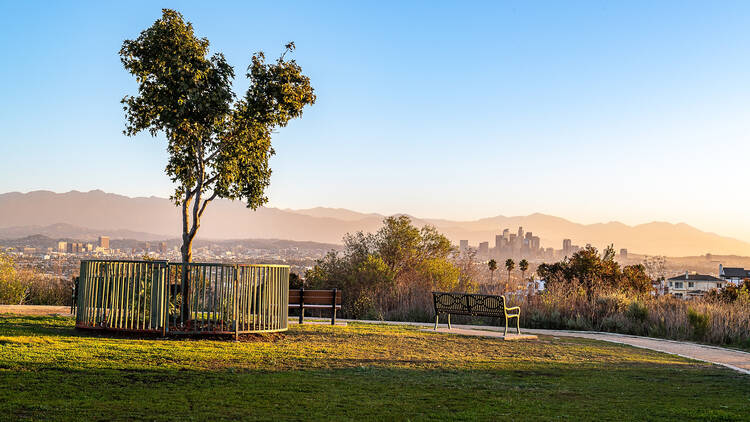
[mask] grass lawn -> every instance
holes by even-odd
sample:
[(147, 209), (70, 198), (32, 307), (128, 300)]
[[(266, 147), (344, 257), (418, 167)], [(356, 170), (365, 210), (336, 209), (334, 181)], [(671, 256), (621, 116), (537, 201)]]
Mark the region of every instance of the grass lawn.
[(455, 336), (421, 331), (415, 327), (354, 324), (342, 328), (319, 325), (294, 326), (284, 334), (261, 336), (236, 343), (231, 341), (175, 340), (116, 338), (76, 331), (70, 318), (3, 315), (0, 319), (0, 419), (82, 419), (219, 420), (223, 419), (294, 420), (559, 420), (750, 420), (750, 377), (716, 366), (654, 352), (608, 343), (579, 339), (542, 337), (537, 341), (504, 342), (497, 339)]

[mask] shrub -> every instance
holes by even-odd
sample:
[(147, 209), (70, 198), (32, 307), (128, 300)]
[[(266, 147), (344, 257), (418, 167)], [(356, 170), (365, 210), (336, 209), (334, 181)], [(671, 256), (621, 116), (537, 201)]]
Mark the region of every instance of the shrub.
[(627, 309), (626, 314), (627, 318), (634, 322), (641, 323), (645, 322), (649, 316), (648, 307), (644, 304), (637, 301), (633, 301)]
[(687, 314), (689, 323), (693, 329), (695, 339), (701, 340), (705, 337), (709, 327), (710, 317), (708, 313), (702, 313), (697, 311), (692, 308), (688, 308)]

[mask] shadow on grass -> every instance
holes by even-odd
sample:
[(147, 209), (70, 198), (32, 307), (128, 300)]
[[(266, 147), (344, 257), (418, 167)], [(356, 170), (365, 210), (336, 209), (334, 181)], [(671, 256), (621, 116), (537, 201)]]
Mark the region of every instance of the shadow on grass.
[[(0, 335), (40, 335), (56, 337), (101, 338), (111, 339), (142, 340), (187, 341), (197, 340), (220, 341), (235, 341), (234, 336), (230, 334), (177, 334), (164, 337), (158, 332), (131, 332), (123, 330), (111, 330), (95, 328), (75, 328), (75, 318), (69, 317), (45, 316), (23, 316), (6, 314), (0, 316)], [(257, 334), (241, 334), (238, 338), (238, 342), (275, 341), (283, 337), (285, 333), (259, 333)]]

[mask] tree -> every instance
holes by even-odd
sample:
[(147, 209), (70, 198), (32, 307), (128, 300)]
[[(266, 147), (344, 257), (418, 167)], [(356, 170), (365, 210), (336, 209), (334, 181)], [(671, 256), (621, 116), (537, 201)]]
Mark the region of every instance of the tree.
[(427, 226), (420, 229), (414, 226), (407, 216), (385, 218), (379, 232), (366, 234), (361, 232), (346, 235), (342, 252), (330, 252), (306, 273), (306, 284), (314, 288), (341, 288), (346, 292), (343, 305), (343, 314), (356, 317), (405, 317), (410, 311), (429, 312), (431, 301), (430, 291), (452, 291), (466, 288), (461, 282), (461, 270), (449, 258), (455, 251), (450, 241), (433, 227)]
[(513, 259), (509, 258), (505, 261), (505, 266), (508, 273), (508, 285), (510, 282), (510, 275), (511, 271), (515, 268), (515, 263)]
[[(207, 206), (214, 198), (240, 199), (253, 210), (267, 202), (264, 192), (270, 181), (269, 159), (274, 153), (271, 143), (271, 136), (275, 129), (286, 126), (291, 119), (301, 116), (303, 108), (316, 102), (309, 79), (294, 60), (286, 60), (285, 55), (295, 49), (294, 43), (287, 44), (285, 52), (273, 63), (266, 63), (263, 52), (254, 53), (246, 75), (250, 82), (244, 98), (237, 99), (231, 88), (235, 72), (220, 52), (209, 57), (209, 40), (195, 36), (191, 22), (185, 22), (181, 14), (173, 10), (163, 9), (161, 18), (134, 40), (125, 40), (120, 51), (121, 61), (127, 71), (134, 75), (138, 84), (138, 96), (124, 96), (122, 101), (127, 121), (124, 133), (130, 137), (146, 130), (153, 136), (161, 132), (166, 136), (169, 156), (166, 173), (177, 186), (171, 198), (182, 210), (182, 263), (186, 264), (192, 261), (192, 244)], [(190, 286), (186, 265), (182, 265), (182, 315), (189, 320)]]
[(522, 259), (519, 263), (519, 269), (521, 270), (522, 274), (522, 282), (525, 278), (525, 273), (528, 269), (529, 268), (529, 264), (527, 260), (526, 259)]
[(490, 282), (494, 281), (493, 280), (494, 272), (498, 268), (497, 261), (494, 259), (490, 259), (488, 262), (488, 268), (491, 274)]

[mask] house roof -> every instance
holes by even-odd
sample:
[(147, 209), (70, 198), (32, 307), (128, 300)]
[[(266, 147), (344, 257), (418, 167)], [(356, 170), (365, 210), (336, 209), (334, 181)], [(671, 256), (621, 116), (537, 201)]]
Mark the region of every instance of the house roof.
[(723, 281), (720, 279), (710, 275), (692, 274), (684, 275), (686, 274), (682, 274), (677, 276), (669, 278), (668, 280), (673, 281)]
[(740, 277), (738, 278), (750, 277), (750, 271), (743, 269), (745, 268), (733, 267), (724, 267), (723, 269), (723, 273), (724, 277)]

